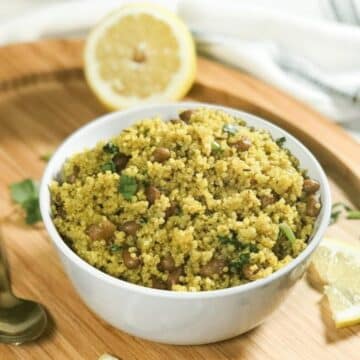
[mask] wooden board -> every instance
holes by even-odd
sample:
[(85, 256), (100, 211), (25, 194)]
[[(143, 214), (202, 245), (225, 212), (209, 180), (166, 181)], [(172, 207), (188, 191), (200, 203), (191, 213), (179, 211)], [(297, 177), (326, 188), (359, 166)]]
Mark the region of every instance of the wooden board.
[[(81, 70), (82, 43), (78, 41), (50, 41), (33, 44), (16, 45), (0, 49), (0, 217), (6, 219), (2, 227), (9, 256), (14, 290), (17, 295), (36, 300), (45, 305), (51, 317), (51, 324), (45, 336), (34, 343), (20, 346), (0, 345), (0, 359), (95, 359), (106, 351), (124, 359), (341, 359), (358, 359), (360, 351), (359, 326), (339, 330), (335, 329), (321, 295), (302, 280), (279, 310), (262, 326), (246, 334), (230, 340), (215, 344), (200, 346), (171, 346), (148, 342), (128, 335), (109, 326), (88, 310), (76, 293), (64, 273), (48, 237), (41, 224), (32, 227), (24, 225), (21, 215), (15, 212), (9, 196), (8, 184), (28, 177), (40, 179), (45, 165), (40, 156), (52, 150), (75, 129), (106, 111), (92, 95), (84, 82)], [(295, 100), (247, 75), (205, 59), (200, 59), (197, 80), (189, 95), (194, 100), (218, 103), (246, 110), (265, 117), (287, 129), (309, 146), (321, 161), (330, 177), (334, 200), (341, 200), (352, 204), (352, 200), (359, 200), (360, 182), (360, 157), (359, 145), (337, 126)], [(328, 233), (348, 241), (359, 242), (359, 221), (342, 221), (328, 229)]]

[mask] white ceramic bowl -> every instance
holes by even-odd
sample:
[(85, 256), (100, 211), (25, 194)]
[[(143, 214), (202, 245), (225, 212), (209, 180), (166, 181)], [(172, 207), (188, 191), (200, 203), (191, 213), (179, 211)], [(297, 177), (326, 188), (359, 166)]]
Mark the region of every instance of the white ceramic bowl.
[[(178, 103), (158, 106), (151, 105), (131, 110), (108, 114), (84, 126), (71, 135), (59, 148), (49, 162), (42, 180), (40, 192), (40, 202), (41, 212), (45, 226), (55, 246), (67, 273), (77, 291), (89, 308), (113, 326), (126, 332), (149, 340), (174, 344), (204, 344), (227, 339), (248, 331), (261, 323), (278, 307), (297, 280), (301, 278), (309, 262), (310, 256), (318, 245), (329, 222), (331, 205), (330, 192), (327, 179), (320, 165), (311, 153), (295, 138), (283, 130), (266, 121), (247, 113), (217, 106), (195, 103)], [(91, 266), (74, 253), (64, 242), (53, 224), (50, 213), (50, 196), (48, 186), (52, 179), (57, 175), (66, 159), (75, 153), (93, 146), (100, 140), (106, 139), (118, 134), (138, 120), (159, 115), (164, 119), (174, 118), (181, 110), (206, 106), (222, 109), (233, 115), (243, 118), (250, 125), (270, 131), (274, 138), (285, 136), (287, 140), (285, 145), (300, 161), (301, 167), (307, 169), (310, 177), (319, 181), (321, 185), (320, 192), (322, 208), (317, 220), (314, 233), (307, 248), (289, 264), (266, 278), (240, 286), (214, 291), (191, 293), (182, 293), (148, 288), (132, 284), (112, 277)]]

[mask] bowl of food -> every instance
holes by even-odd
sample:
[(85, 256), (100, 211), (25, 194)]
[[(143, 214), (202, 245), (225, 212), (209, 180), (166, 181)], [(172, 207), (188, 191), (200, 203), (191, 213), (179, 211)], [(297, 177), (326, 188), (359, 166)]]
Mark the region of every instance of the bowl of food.
[(248, 331), (261, 323), (278, 307), (293, 286), (304, 274), (312, 253), (318, 245), (329, 222), (331, 205), (329, 185), (321, 167), (312, 154), (295, 138), (277, 126), (247, 113), (223, 107), (196, 103), (179, 103), (163, 105), (150, 105), (106, 115), (77, 130), (60, 146), (49, 162), (42, 180), (40, 192), (40, 207), (44, 223), (68, 275), (78, 293), (89, 308), (113, 326), (126, 332), (150, 340), (174, 344), (203, 344), (227, 339)]

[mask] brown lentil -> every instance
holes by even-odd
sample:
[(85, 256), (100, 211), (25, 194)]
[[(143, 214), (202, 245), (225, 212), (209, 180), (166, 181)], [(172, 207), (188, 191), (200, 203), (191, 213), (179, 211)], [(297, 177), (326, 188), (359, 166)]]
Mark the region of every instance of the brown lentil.
[(151, 279), (152, 281), (152, 288), (163, 290), (167, 290), (168, 286), (167, 286), (166, 282), (154, 276), (153, 275)]
[(128, 235), (135, 235), (138, 230), (139, 230), (140, 226), (139, 224), (138, 224), (134, 221), (129, 221), (124, 223), (120, 226), (120, 230), (124, 232)]
[(204, 276), (209, 277), (215, 274), (221, 274), (223, 270), (223, 269), (226, 265), (226, 263), (224, 260), (220, 259), (213, 258), (206, 264), (201, 267), (200, 271), (200, 275)]
[(127, 164), (131, 157), (122, 153), (116, 153), (112, 159), (112, 160), (115, 166), (117, 172), (119, 173), (126, 168)]
[(275, 203), (276, 201), (276, 199), (274, 195), (270, 194), (271, 195), (265, 195), (260, 197), (260, 202), (261, 200), (262, 207), (266, 207), (267, 206)]
[(178, 211), (178, 207), (175, 203), (171, 203), (169, 207), (165, 210), (165, 219), (167, 219), (172, 216), (176, 214)]
[(182, 112), (179, 115), (180, 119), (187, 123), (190, 121), (192, 114), (193, 116), (194, 111), (192, 110), (186, 110)]
[(159, 263), (158, 266), (159, 271), (163, 271), (161, 272), (168, 271), (173, 271), (175, 268), (175, 262), (171, 254), (168, 254), (162, 258)]
[(141, 260), (136, 256), (137, 257), (132, 257), (131, 254), (128, 249), (124, 249), (122, 253), (122, 257), (125, 265), (128, 269), (135, 269), (139, 267), (141, 263)]
[(169, 159), (171, 156), (170, 150), (164, 147), (159, 147), (155, 149), (153, 153), (153, 157), (155, 161), (162, 163)]
[(305, 179), (303, 183), (303, 189), (305, 193), (309, 194), (313, 194), (317, 192), (320, 188), (320, 184), (316, 180), (310, 179)]
[(232, 144), (237, 150), (241, 152), (246, 151), (250, 148), (252, 144), (251, 140), (247, 137), (243, 136), (245, 137), (240, 138), (242, 139)]
[(101, 222), (97, 224), (93, 224), (87, 227), (86, 232), (89, 237), (94, 241), (99, 240), (106, 240), (106, 241), (110, 240), (113, 236), (116, 229), (116, 227), (113, 223), (106, 219)]
[(169, 273), (167, 280), (167, 284), (169, 289), (171, 289), (173, 285), (177, 284), (179, 281), (180, 277), (183, 273), (183, 267), (179, 267), (173, 270), (173, 271)]
[(315, 195), (310, 195), (307, 199), (306, 213), (308, 216), (315, 217), (319, 214), (321, 206), (318, 200)]
[(155, 203), (155, 201), (159, 199), (161, 195), (160, 191), (154, 186), (151, 185), (146, 188), (145, 193), (147, 200), (149, 203), (151, 205)]

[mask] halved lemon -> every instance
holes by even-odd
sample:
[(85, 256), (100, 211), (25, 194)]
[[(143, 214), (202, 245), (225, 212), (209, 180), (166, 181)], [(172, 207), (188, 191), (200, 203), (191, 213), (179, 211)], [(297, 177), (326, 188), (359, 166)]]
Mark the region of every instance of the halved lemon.
[(324, 292), (328, 299), (333, 318), (337, 327), (342, 327), (354, 325), (360, 323), (360, 246), (356, 246), (339, 240), (329, 238), (323, 240), (319, 247), (315, 252), (312, 258), (312, 263), (309, 270), (310, 280), (318, 284), (320, 283), (324, 285)]
[(84, 58), (85, 62), (85, 75), (89, 85), (101, 102), (111, 109), (119, 109), (135, 105), (141, 102), (160, 102), (179, 99), (187, 93), (194, 81), (196, 69), (196, 55), (194, 42), (190, 33), (186, 26), (176, 15), (165, 9), (151, 4), (130, 4), (122, 7), (109, 15), (95, 27), (86, 41)]

